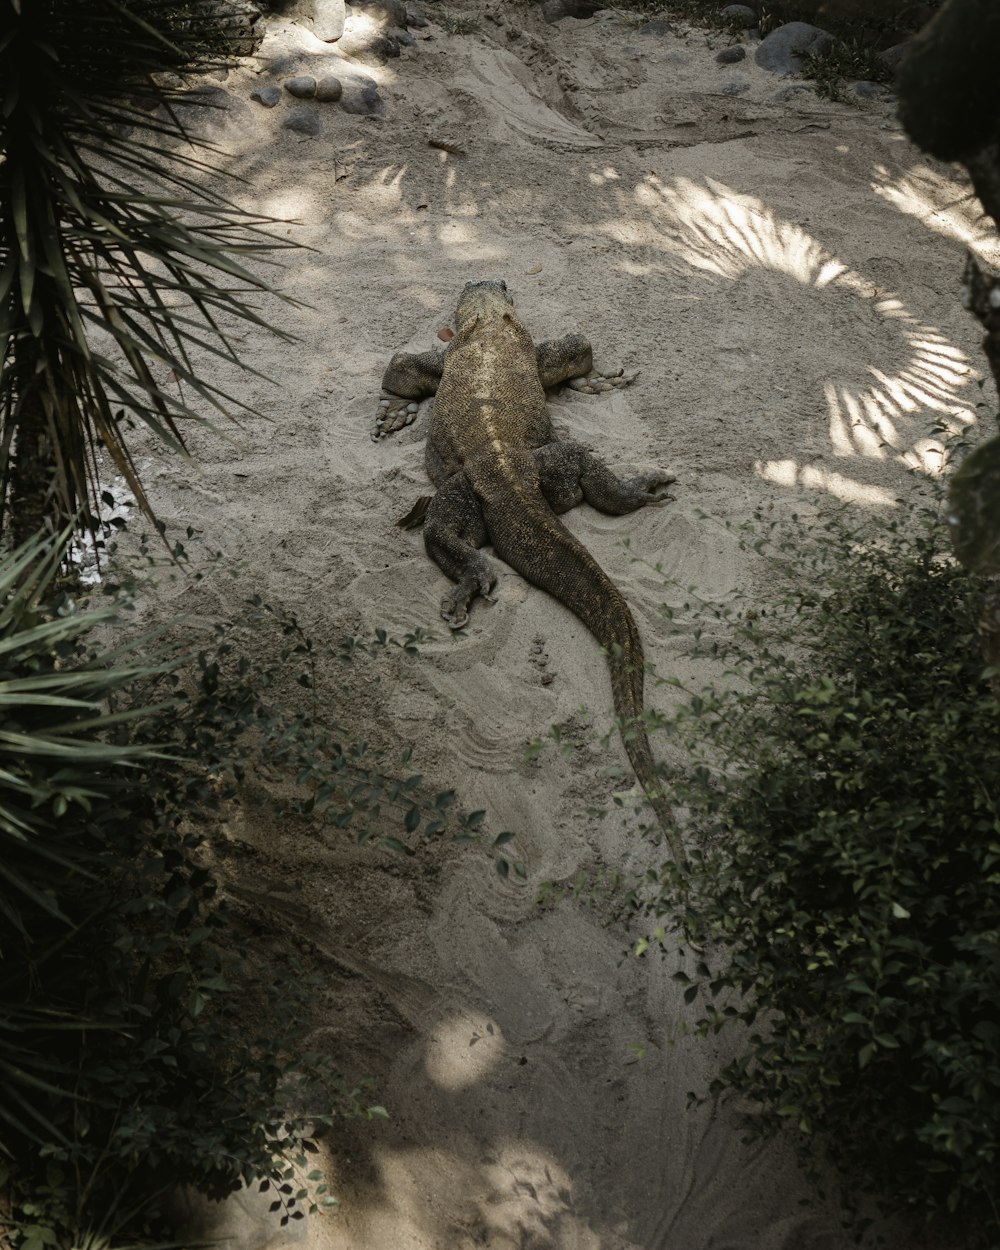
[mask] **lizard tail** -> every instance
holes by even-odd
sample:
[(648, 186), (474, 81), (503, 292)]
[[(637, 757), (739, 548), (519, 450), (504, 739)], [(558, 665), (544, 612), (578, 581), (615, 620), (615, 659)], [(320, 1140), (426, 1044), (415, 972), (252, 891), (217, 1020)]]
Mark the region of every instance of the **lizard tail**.
[(509, 494), (490, 491), (490, 497), (481, 498), (486, 524), (497, 555), (531, 582), (556, 598), (585, 624), (607, 653), (616, 715), (620, 723), (624, 748), (677, 861), (683, 859), (683, 848), (672, 817), (669, 801), (658, 775), (643, 719), (645, 667), (641, 637), (626, 600), (586, 548), (564, 527), (538, 490), (520, 483)]

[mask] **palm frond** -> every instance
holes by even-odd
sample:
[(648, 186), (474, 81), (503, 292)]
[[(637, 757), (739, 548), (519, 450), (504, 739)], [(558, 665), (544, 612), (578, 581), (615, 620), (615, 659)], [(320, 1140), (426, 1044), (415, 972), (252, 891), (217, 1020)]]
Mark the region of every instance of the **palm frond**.
[[(37, 466), (32, 478), (23, 463), (47, 454), (47, 513), (65, 520), (96, 495), (97, 448), (104, 447), (144, 511), (154, 516), (127, 443), (130, 418), (146, 426), (176, 451), (184, 452), (186, 423), (254, 412), (246, 402), (209, 378), (203, 363), (207, 354), (244, 367), (223, 322), (232, 317), (277, 334), (254, 300), (275, 293), (268, 269), (279, 252), (295, 245), (270, 230), (278, 219), (245, 210), (220, 191), (221, 171), (213, 165), (214, 145), (188, 133), (171, 103), (185, 98), (177, 89), (158, 86), (152, 75), (204, 55), (213, 31), (209, 1), (193, 2), (187, 26), (171, 28), (154, 0), (36, 0), (30, 5), (0, 0), (0, 80), (4, 85), (0, 116), (0, 473), (9, 484), (16, 539), (32, 526), (27, 502), (41, 490)], [(183, 382), (189, 398), (157, 381), (158, 373)]]

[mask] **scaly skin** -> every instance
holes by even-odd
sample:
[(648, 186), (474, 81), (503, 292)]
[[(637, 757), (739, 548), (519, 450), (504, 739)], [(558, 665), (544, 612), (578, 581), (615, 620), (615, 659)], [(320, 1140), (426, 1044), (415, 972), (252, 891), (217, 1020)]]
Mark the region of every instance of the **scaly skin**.
[[(644, 653), (637, 627), (625, 599), (583, 545), (568, 532), (556, 516), (584, 499), (604, 513), (619, 515), (669, 499), (666, 488), (675, 478), (659, 471), (619, 480), (600, 460), (578, 443), (556, 440), (545, 403), (545, 388), (582, 377), (602, 388), (625, 384), (633, 378), (607, 378), (593, 371), (590, 343), (578, 334), (535, 346), (517, 315), (503, 281), (467, 284), (455, 311), (454, 337), (443, 352), (395, 355), (383, 379), (383, 392), (411, 401), (436, 392), (427, 444), (427, 470), (438, 490), (425, 509), (423, 500), (400, 524), (414, 525), (425, 519), (425, 543), (429, 555), (456, 584), (442, 602), (442, 615), (453, 629), (465, 625), (475, 597), (489, 598), (497, 577), (480, 548), (490, 542), (497, 555), (533, 584), (548, 591), (583, 621), (607, 652), (615, 706), (627, 754), (677, 858), (683, 854), (666, 797), (660, 788), (643, 718)], [(377, 437), (386, 432), (384, 412)]]

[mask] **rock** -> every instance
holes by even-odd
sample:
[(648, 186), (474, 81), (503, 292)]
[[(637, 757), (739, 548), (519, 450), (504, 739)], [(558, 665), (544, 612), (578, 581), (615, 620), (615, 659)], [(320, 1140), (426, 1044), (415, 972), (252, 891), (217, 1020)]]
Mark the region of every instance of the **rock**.
[(392, 37), (400, 47), (411, 47), (415, 45), (415, 38), (405, 30), (398, 30), (393, 32)]
[(249, 105), (221, 87), (202, 82), (188, 91), (171, 96), (170, 102), (171, 108), (182, 123), (191, 133), (202, 137), (212, 132), (224, 131), (237, 124), (250, 115)]
[(310, 108), (295, 108), (287, 111), (282, 119), (282, 126), (294, 132), (310, 137), (314, 137), (318, 135), (321, 129), (319, 116), (315, 110)]
[(320, 102), (334, 102), (342, 98), (343, 92), (343, 85), (337, 77), (330, 75), (321, 78), (316, 85), (315, 99)]
[(280, 100), (282, 95), (282, 91), (279, 87), (272, 85), (257, 88), (252, 91), (250, 98), (267, 108), (274, 108)]
[(879, 60), (895, 75), (901, 63), (913, 45), (913, 39), (907, 39), (902, 42), (885, 49), (878, 54)]
[(741, 44), (724, 49), (717, 54), (715, 60), (720, 64), (735, 64), (744, 59), (746, 55), (746, 50)]
[(672, 50), (666, 54), (665, 60), (670, 63), (681, 65), (685, 65), (689, 63), (690, 59), (689, 55), (677, 50)]
[(313, 33), (320, 39), (326, 42), (333, 42), (340, 39), (344, 32), (346, 17), (345, 0), (313, 0)]
[(787, 75), (800, 73), (804, 67), (807, 53), (816, 54), (832, 46), (834, 39), (828, 32), (804, 22), (790, 22), (774, 30), (761, 41), (755, 53), (755, 61), (759, 66), (776, 74)]
[(309, 75), (301, 75), (288, 80), (284, 84), (285, 90), (294, 97), (300, 99), (311, 99), (316, 95), (317, 83), (315, 78)]
[(352, 0), (352, 7), (368, 16), (373, 18), (384, 27), (406, 28), (407, 22), (407, 12), (404, 0)]
[(426, 27), (428, 24), (427, 20), (419, 9), (411, 6), (407, 6), (406, 11), (406, 27), (418, 29)]
[(385, 105), (379, 94), (377, 84), (371, 80), (356, 80), (345, 88), (345, 94), (341, 101), (341, 106), (346, 112), (359, 115), (380, 116), (384, 113)]
[(857, 97), (863, 99), (881, 99), (888, 93), (882, 84), (868, 80), (859, 80), (849, 84), (848, 90)]
[(541, 9), (544, 20), (548, 23), (553, 23), (568, 17), (579, 19), (586, 19), (592, 17), (603, 5), (602, 0), (544, 0)]
[(742, 94), (750, 90), (751, 85), (750, 80), (741, 76), (732, 78), (723, 85), (721, 89), (722, 94), (734, 96)]
[(338, 50), (353, 59), (368, 64), (382, 66), (389, 59), (400, 55), (400, 46), (396, 39), (387, 34), (372, 36), (370, 32), (349, 29), (338, 44)]
[(638, 28), (638, 34), (648, 35), (661, 36), (673, 33), (674, 27), (670, 22), (662, 19), (656, 19), (647, 22)]
[(150, 75), (151, 79), (156, 86), (168, 91), (184, 90), (185, 85), (184, 79), (176, 73), (171, 71), (155, 72)]
[(754, 10), (747, 5), (739, 4), (729, 4), (720, 10), (719, 17), (724, 23), (730, 26), (739, 26), (745, 29), (749, 29), (758, 25), (758, 17)]

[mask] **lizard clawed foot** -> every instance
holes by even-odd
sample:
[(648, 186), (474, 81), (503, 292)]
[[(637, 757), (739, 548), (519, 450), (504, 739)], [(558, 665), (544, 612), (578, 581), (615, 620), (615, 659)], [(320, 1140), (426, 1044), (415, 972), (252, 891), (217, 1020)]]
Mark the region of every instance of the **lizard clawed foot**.
[(496, 581), (495, 575), (490, 573), (480, 576), (469, 574), (442, 599), (441, 608), (441, 616), (452, 630), (462, 629), (468, 622), (470, 607), (477, 595), (490, 602), (495, 602), (495, 597), (491, 593)]
[(417, 402), (383, 392), (379, 402), (374, 431), (371, 436), (373, 441), (377, 441), (411, 424), (416, 418), (419, 406)]
[(662, 471), (652, 471), (636, 475), (628, 481), (627, 485), (641, 497), (643, 504), (672, 501), (675, 497), (669, 493), (668, 487), (676, 481), (676, 476)]
[(639, 370), (626, 371), (621, 369), (611, 373), (604, 373), (595, 369), (585, 376), (571, 379), (566, 384), (573, 390), (586, 394), (595, 394), (608, 392), (615, 389), (621, 389), (635, 381), (639, 375)]

